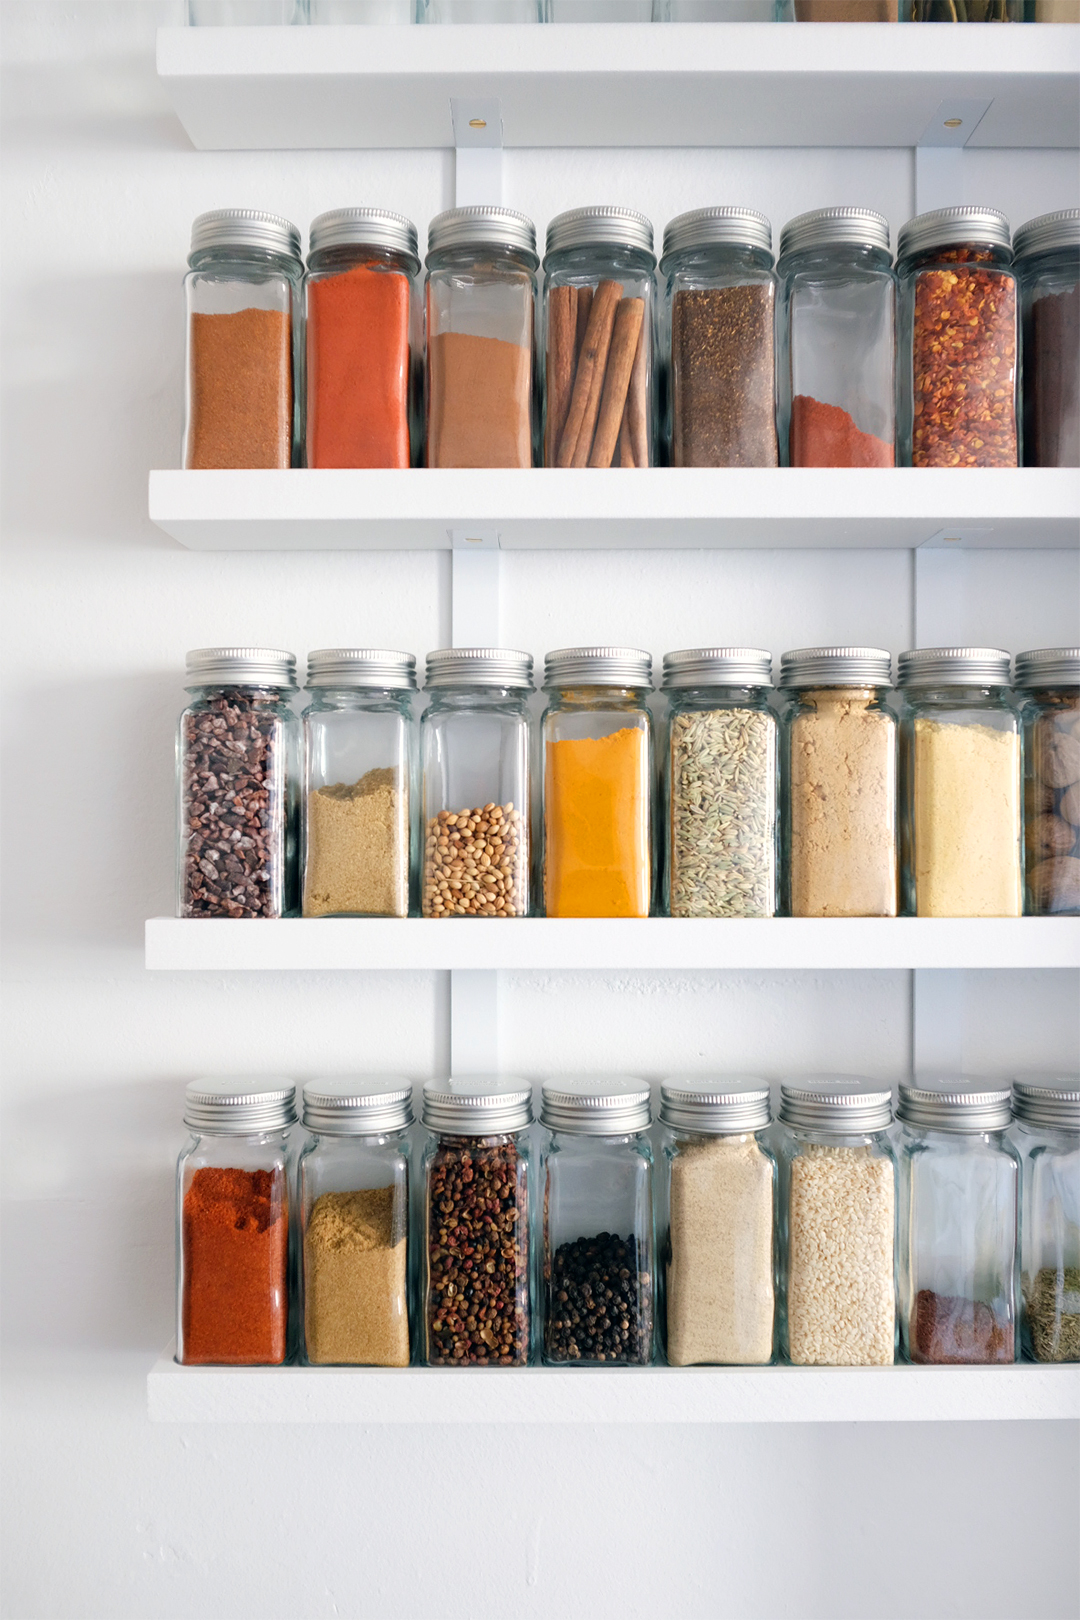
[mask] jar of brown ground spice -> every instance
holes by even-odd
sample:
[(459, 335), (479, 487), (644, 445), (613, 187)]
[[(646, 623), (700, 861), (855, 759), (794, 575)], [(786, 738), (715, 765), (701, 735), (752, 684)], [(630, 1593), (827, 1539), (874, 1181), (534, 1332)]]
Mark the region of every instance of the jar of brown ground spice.
[(1015, 682), (1022, 707), (1024, 774), (1024, 830), (1026, 891), (1025, 910), (1029, 915), (1080, 914), (1080, 646), (1029, 650), (1015, 656)]
[(1024, 465), (1029, 466), (1080, 467), (1080, 209), (1073, 208), (1041, 216), (1028, 222), (1015, 232), (1014, 253), (1021, 289)]

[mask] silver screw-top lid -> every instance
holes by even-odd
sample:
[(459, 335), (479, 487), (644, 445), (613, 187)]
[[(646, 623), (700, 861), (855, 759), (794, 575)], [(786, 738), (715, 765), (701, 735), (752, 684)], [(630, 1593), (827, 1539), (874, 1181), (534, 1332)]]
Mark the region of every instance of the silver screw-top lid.
[(640, 649), (606, 646), (562, 648), (545, 654), (544, 687), (557, 689), (583, 685), (623, 687), (651, 687), (652, 663), (651, 654)]
[(525, 214), (502, 206), (476, 205), (446, 210), (435, 217), (428, 226), (428, 264), (431, 255), (445, 248), (458, 246), (493, 247), (510, 247), (530, 256), (538, 264), (535, 224)]
[(779, 1119), (788, 1124), (844, 1134), (865, 1134), (885, 1129), (891, 1121), (891, 1090), (866, 1077), (821, 1075), (794, 1079), (782, 1084)]
[(1059, 685), (1080, 685), (1080, 647), (1063, 647), (1031, 650), (1016, 654), (1015, 662), (1015, 685), (1019, 688), (1029, 689)]
[(254, 248), (285, 255), (299, 260), (301, 256), (301, 238), (299, 229), (287, 219), (273, 213), (251, 209), (218, 209), (202, 213), (193, 221), (190, 252), (192, 256), (215, 247)]
[(441, 649), (427, 654), (425, 684), (427, 688), (463, 686), (477, 686), (532, 689), (533, 683), (533, 660), (530, 654), (510, 649), (474, 647)]
[(1044, 214), (1027, 222), (1016, 230), (1013, 245), (1014, 259), (1018, 260), (1028, 256), (1058, 249), (1069, 249), (1080, 250), (1080, 208), (1069, 208)]
[(665, 267), (668, 256), (683, 250), (720, 244), (760, 249), (772, 254), (772, 228), (769, 218), (757, 210), (733, 206), (702, 207), (682, 214), (666, 224), (661, 265)]
[(296, 655), (286, 651), (253, 647), (212, 647), (192, 650), (186, 654), (186, 686), (234, 685), (275, 687), (284, 690), (296, 690)]
[(219, 1135), (240, 1135), (263, 1134), (285, 1129), (296, 1120), (295, 1085), (284, 1077), (252, 1077), (204, 1078), (188, 1082), (185, 1093), (184, 1121), (196, 1134)]
[(769, 1083), (758, 1077), (740, 1075), (673, 1076), (661, 1084), (660, 1120), (670, 1126), (712, 1135), (745, 1133), (760, 1130), (769, 1124), (771, 1117)]
[(436, 1132), (472, 1136), (497, 1135), (524, 1129), (532, 1120), (532, 1089), (525, 1080), (513, 1077), (465, 1076), (446, 1080), (434, 1080), (424, 1083), (422, 1116), (424, 1125)]
[(903, 226), (898, 234), (897, 259), (933, 248), (970, 243), (1008, 248), (1012, 242), (1008, 217), (999, 210), (975, 206), (955, 206), (931, 211), (918, 215)]
[(1012, 1108), (1010, 1085), (977, 1080), (962, 1075), (919, 1077), (917, 1083), (900, 1083), (896, 1118), (912, 1125), (945, 1131), (981, 1133), (1002, 1130), (1010, 1123)]
[(651, 1122), (650, 1090), (647, 1084), (628, 1076), (606, 1076), (602, 1077), (573, 1077), (547, 1081), (543, 1083), (540, 1118), (542, 1123), (553, 1131), (596, 1136), (626, 1136), (646, 1130)]
[(817, 209), (798, 215), (784, 225), (780, 238), (779, 257), (808, 248), (838, 244), (877, 248), (889, 252), (890, 236), (888, 220), (875, 210), (842, 206)]
[(310, 1081), (303, 1088), (303, 1125), (315, 1133), (331, 1135), (372, 1135), (385, 1134), (406, 1128), (413, 1121), (412, 1086), (405, 1078), (397, 1076), (354, 1076)]
[(336, 648), (311, 651), (308, 656), (306, 687), (402, 689), (416, 689), (416, 656), (405, 652), (377, 649)]
[(779, 686), (784, 689), (801, 689), (822, 686), (887, 686), (891, 684), (891, 659), (888, 652), (879, 648), (834, 646), (797, 649), (782, 653)]
[(898, 683), (902, 688), (945, 686), (1008, 686), (1010, 679), (1010, 654), (1000, 649), (963, 647), (910, 649), (900, 654), (898, 660)]
[(546, 237), (546, 255), (569, 248), (594, 245), (609, 245), (627, 247), (642, 251), (652, 256), (654, 243), (653, 225), (647, 216), (634, 210), (615, 206), (590, 206), (564, 211), (549, 222)]
[(1080, 1073), (1045, 1074), (1026, 1074), (1015, 1078), (1013, 1086), (1013, 1113), (1016, 1120), (1025, 1123), (1069, 1130), (1080, 1130)]
[(346, 207), (324, 212), (312, 221), (309, 230), (309, 256), (323, 249), (344, 245), (370, 246), (388, 249), (408, 255), (419, 265), (418, 239), (416, 226), (405, 215), (375, 207)]
[(664, 654), (662, 684), (664, 690), (711, 685), (750, 686), (771, 686), (772, 653), (761, 649), (729, 647), (680, 650)]

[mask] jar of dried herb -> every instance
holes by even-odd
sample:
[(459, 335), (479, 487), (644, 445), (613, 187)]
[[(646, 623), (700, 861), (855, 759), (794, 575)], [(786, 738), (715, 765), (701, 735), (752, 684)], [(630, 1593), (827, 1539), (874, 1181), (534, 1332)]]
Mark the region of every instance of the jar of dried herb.
[(1024, 464), (1028, 466), (1080, 467), (1080, 209), (1073, 208), (1043, 215), (1026, 223), (1015, 232), (1014, 253), (1021, 293)]
[(1022, 705), (1025, 775), (1025, 841), (1026, 911), (1030, 914), (1080, 914), (1080, 647), (1030, 650), (1016, 655), (1015, 682)]
[(1018, 1076), (1013, 1085), (1014, 1122), (1009, 1133), (1021, 1159), (1021, 1278), (1023, 1302), (1022, 1332), (1025, 1354), (1037, 1362), (1080, 1362), (1080, 1074), (1046, 1074)]

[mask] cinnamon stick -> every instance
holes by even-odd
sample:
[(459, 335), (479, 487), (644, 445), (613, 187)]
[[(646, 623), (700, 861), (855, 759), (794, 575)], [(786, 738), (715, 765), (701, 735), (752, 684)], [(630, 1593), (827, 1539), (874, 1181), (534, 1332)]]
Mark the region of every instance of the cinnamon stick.
[(646, 324), (643, 320), (630, 380), (627, 403), (627, 417), (634, 464), (638, 467), (650, 466), (648, 418), (647, 377), (647, 350), (648, 334)]
[(577, 301), (575, 348), (575, 367), (579, 359), (589, 319), (593, 297), (593, 289), (588, 286), (577, 288)]
[(622, 298), (618, 306), (607, 362), (599, 414), (589, 466), (595, 468), (610, 468), (616, 448), (644, 317), (644, 300), (640, 298)]
[(557, 458), (557, 465), (584, 467), (587, 463), (600, 404), (601, 392), (617, 307), (621, 297), (621, 284), (615, 281), (602, 281), (593, 299), (575, 376), (571, 400)]
[(635, 464), (631, 447), (628, 421), (625, 406), (619, 436), (619, 463), (621, 468), (633, 468)]
[(559, 286), (551, 291), (548, 302), (547, 365), (547, 412), (545, 432), (545, 465), (553, 467), (569, 407), (573, 383), (576, 343), (577, 307), (577, 290), (569, 286)]

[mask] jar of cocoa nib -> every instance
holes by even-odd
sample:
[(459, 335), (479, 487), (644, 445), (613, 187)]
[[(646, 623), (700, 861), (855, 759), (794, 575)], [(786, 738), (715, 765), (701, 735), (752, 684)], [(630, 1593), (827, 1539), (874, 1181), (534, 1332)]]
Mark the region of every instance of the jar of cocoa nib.
[(185, 287), (187, 303), (186, 397), (183, 466), (195, 469), (284, 469), (298, 462), (303, 429), (302, 400), (302, 265), (299, 229), (280, 216), (251, 209), (221, 209), (200, 215), (194, 222)]
[(782, 463), (795, 467), (892, 467), (895, 460), (895, 285), (887, 220), (873, 210), (851, 207), (817, 209), (787, 222), (781, 235), (777, 271), (780, 281), (778, 324), (777, 422)]
[(1029, 466), (1080, 467), (1080, 209), (1074, 208), (1040, 216), (1016, 230), (1013, 250), (1021, 291), (1024, 464)]
[(1023, 1300), (1023, 1345), (1027, 1356), (1038, 1362), (1080, 1362), (1080, 1073), (1019, 1075), (1013, 1085), (1013, 1123), (1010, 1134), (1021, 1160), (1021, 1281)]
[(900, 288), (899, 357), (899, 449), (902, 464), (920, 467), (1015, 467), (1018, 463), (1018, 302), (1008, 219), (995, 209), (963, 206), (932, 211), (907, 222), (898, 235), (897, 264)]
[(177, 914), (182, 917), (279, 918), (295, 911), (297, 903), (297, 789), (299, 774), (299, 722), (289, 703), (296, 686), (295, 657), (291, 653), (259, 647), (202, 648), (188, 653), (186, 686), (194, 698), (180, 717), (177, 738)]
[(422, 1120), (429, 1133), (422, 1160), (423, 1210), (421, 1270), (421, 1361), (432, 1366), (525, 1366), (529, 1360), (531, 1339), (530, 1200), (533, 1171), (528, 1129), (532, 1119), (531, 1087), (523, 1080), (506, 1077), (466, 1077), (425, 1083)]
[(1025, 910), (1029, 915), (1080, 914), (1080, 647), (1031, 650), (1016, 655), (1015, 683), (1021, 707), (1024, 741)]
[(640, 467), (654, 464), (655, 407), (653, 374), (656, 263), (651, 222), (635, 210), (610, 206), (576, 208), (557, 216), (548, 226), (544, 264), (545, 398), (544, 465), (551, 467)]

